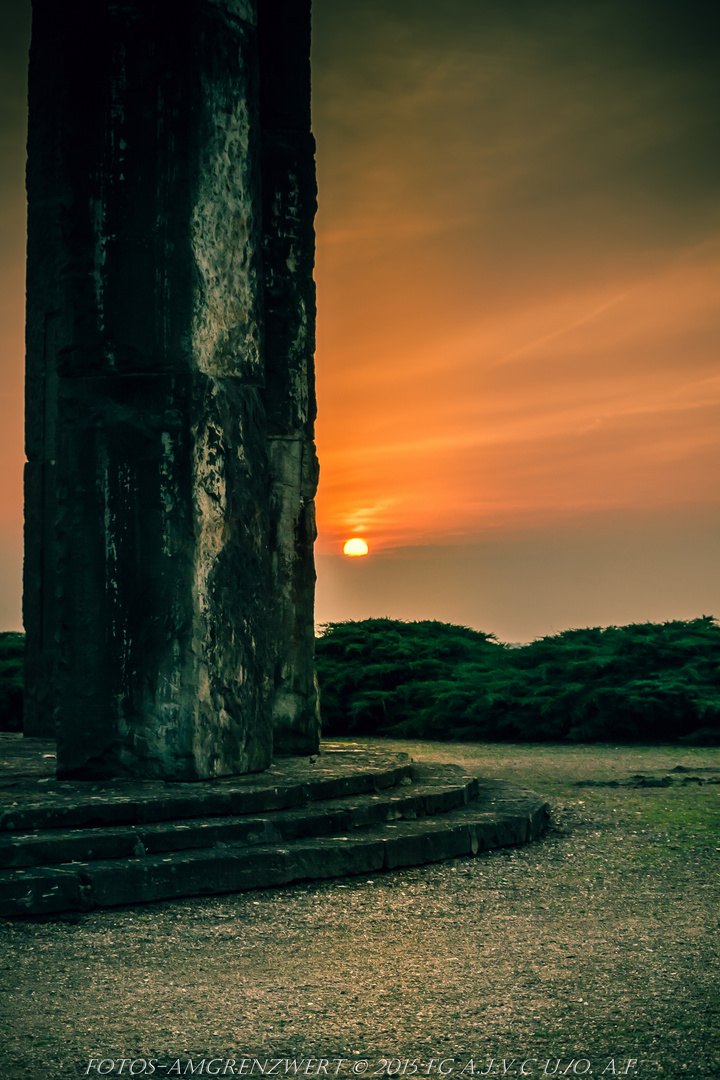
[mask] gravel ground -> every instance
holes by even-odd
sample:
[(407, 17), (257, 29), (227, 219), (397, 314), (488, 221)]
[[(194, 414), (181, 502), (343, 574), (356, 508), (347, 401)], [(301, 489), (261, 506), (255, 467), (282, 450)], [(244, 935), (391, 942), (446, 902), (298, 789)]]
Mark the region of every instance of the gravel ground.
[[(707, 782), (720, 774), (720, 755), (714, 749), (472, 746), (386, 743), (419, 759), (479, 764), (478, 772), (523, 782), (550, 799), (554, 826), (540, 843), (400, 872), (207, 899), (193, 899), (42, 921), (14, 920), (0, 925), (3, 970), (0, 1027), (0, 1076), (5, 1080), (57, 1080), (88, 1075), (231, 1075), (376, 1076), (547, 1076), (720, 1077), (720, 990), (718, 986), (720, 786)], [(642, 772), (659, 777), (678, 763), (698, 773), (703, 784), (681, 776), (669, 787), (594, 786)]]

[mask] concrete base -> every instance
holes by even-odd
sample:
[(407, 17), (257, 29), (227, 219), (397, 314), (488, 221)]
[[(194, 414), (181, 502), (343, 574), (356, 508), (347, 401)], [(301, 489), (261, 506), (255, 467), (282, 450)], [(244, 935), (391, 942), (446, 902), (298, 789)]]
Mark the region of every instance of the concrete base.
[(484, 780), (465, 774), (459, 766), (416, 766), (407, 755), (355, 750), (326, 743), (317, 758), (284, 758), (259, 777), (238, 777), (195, 784), (125, 781), (95, 783), (56, 781), (51, 771), (54, 764), (52, 744), (34, 740), (31, 748), (19, 736), (5, 735), (0, 743), (0, 784), (11, 807), (0, 816), (0, 915), (8, 916), (39, 915), (218, 893), (401, 868), (538, 839), (548, 824), (548, 805), (534, 793), (503, 781)]

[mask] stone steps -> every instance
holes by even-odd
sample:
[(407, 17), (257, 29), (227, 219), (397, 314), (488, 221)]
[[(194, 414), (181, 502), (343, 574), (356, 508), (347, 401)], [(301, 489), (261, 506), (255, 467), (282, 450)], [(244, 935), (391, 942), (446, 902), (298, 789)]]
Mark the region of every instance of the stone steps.
[(455, 784), (448, 784), (442, 775), (397, 791), (323, 800), (320, 805), (290, 810), (271, 811), (262, 816), (254, 815), (203, 817), (126, 826), (106, 826), (76, 829), (43, 829), (30, 833), (14, 832), (0, 835), (0, 870), (61, 863), (159, 854), (174, 851), (222, 846), (244, 847), (337, 833), (396, 820), (432, 816), (464, 805), (477, 794), (477, 781), (470, 777), (460, 777)]
[(40, 782), (0, 818), (0, 911), (3, 916), (38, 915), (218, 893), (400, 868), (529, 841), (542, 834), (548, 819), (547, 805), (535, 794), (502, 781), (479, 780), (455, 766), (418, 766), (402, 755), (391, 757), (329, 749), (314, 765), (304, 758), (277, 762), (270, 773), (200, 785), (108, 784), (89, 792), (86, 785), (56, 785), (60, 790), (37, 797)]
[(391, 788), (413, 777), (413, 767), (407, 755), (387, 755), (357, 752), (349, 760), (347, 753), (330, 748), (316, 759), (281, 759), (261, 774), (194, 783), (172, 783), (148, 781), (58, 782), (52, 777), (44, 777), (30, 789), (25, 784), (17, 800), (0, 812), (0, 833), (47, 829), (129, 825), (194, 818), (253, 814), (304, 806), (313, 801), (352, 796)]

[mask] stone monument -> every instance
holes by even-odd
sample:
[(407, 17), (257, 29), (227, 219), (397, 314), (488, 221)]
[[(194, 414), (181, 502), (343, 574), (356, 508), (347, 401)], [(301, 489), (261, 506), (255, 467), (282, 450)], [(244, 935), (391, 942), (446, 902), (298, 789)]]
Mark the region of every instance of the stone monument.
[(126, 776), (189, 780), (263, 770), (275, 753), (310, 754), (318, 748), (319, 716), (313, 663), (314, 513), (317, 467), (314, 446), (314, 144), (310, 126), (310, 0), (33, 0), (28, 151), (27, 379), (24, 610), (26, 634), (26, 735), (57, 735), (59, 777), (87, 779)]

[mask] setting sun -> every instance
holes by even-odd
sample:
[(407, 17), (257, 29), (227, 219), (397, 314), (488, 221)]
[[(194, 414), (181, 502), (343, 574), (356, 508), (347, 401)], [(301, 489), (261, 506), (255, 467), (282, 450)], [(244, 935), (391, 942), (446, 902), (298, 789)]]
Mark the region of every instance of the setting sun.
[(359, 538), (351, 538), (345, 544), (343, 550), (345, 555), (350, 556), (363, 556), (368, 554), (368, 546), (366, 542)]

